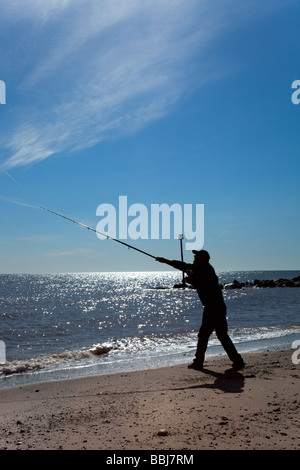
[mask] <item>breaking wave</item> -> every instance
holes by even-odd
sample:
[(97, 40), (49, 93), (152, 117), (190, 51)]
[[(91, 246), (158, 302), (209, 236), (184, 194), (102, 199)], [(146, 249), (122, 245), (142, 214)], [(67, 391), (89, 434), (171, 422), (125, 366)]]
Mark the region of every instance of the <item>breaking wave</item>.
[[(114, 339), (103, 344), (94, 345), (88, 349), (80, 349), (39, 356), (35, 358), (20, 360), (15, 360), (4, 364), (0, 364), (0, 376), (10, 376), (14, 374), (19, 374), (39, 372), (43, 370), (58, 370), (66, 368), (75, 369), (80, 367), (102, 365), (111, 361), (125, 360), (133, 362), (138, 359), (147, 358), (155, 358), (159, 356), (185, 355), (193, 353), (195, 349), (197, 340), (197, 330), (190, 333), (175, 335), (170, 334), (164, 337), (149, 336)], [(233, 328), (229, 333), (236, 345), (250, 342), (253, 343), (263, 340), (271, 340), (277, 338), (283, 338), (295, 334), (300, 334), (300, 327), (296, 326), (286, 327), (270, 327), (242, 328)], [(209, 342), (209, 347), (221, 346), (214, 332), (213, 332)]]
[(17, 360), (0, 364), (0, 375), (6, 376), (14, 374), (39, 371), (43, 369), (58, 368), (67, 365), (71, 365), (75, 366), (75, 364), (81, 361), (92, 360), (95, 356), (99, 356), (108, 353), (110, 349), (109, 347), (98, 345), (89, 350), (79, 350), (69, 351), (47, 355), (25, 360)]

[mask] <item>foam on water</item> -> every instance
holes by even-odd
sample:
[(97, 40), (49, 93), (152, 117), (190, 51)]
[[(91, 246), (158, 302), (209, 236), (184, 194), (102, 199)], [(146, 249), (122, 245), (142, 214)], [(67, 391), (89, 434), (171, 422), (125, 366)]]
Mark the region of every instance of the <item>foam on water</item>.
[[(79, 349), (46, 355), (26, 360), (17, 360), (0, 364), (0, 375), (5, 376), (23, 373), (31, 373), (43, 370), (47, 372), (69, 368), (78, 368), (104, 365), (113, 361), (134, 361), (145, 358), (152, 359), (153, 363), (162, 355), (171, 357), (181, 355), (182, 359), (187, 355), (189, 356), (194, 353), (197, 340), (197, 333), (194, 332), (187, 335), (178, 335), (177, 337), (167, 338), (144, 337), (142, 338), (124, 338), (101, 344), (95, 345), (89, 349)], [(231, 336), (238, 348), (240, 344), (245, 351), (245, 344), (249, 344), (249, 349), (255, 349), (254, 342), (258, 348), (261, 341), (267, 342), (271, 348), (273, 340), (278, 340), (273, 343), (277, 346), (286, 344), (288, 338), (300, 333), (300, 328), (294, 327), (281, 329), (277, 327), (263, 327), (254, 329), (246, 328), (238, 328), (229, 332)], [(209, 348), (212, 348), (220, 344), (214, 333), (213, 333), (210, 339)], [(172, 359), (168, 360), (172, 363)]]

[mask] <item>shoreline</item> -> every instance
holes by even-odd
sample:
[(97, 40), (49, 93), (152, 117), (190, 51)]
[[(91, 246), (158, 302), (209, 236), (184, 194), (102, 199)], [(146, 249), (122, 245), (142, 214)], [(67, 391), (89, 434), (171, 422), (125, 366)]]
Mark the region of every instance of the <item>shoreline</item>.
[[(107, 357), (108, 361), (98, 362), (91, 364), (76, 365), (67, 362), (63, 368), (43, 369), (24, 371), (22, 369), (28, 367), (29, 360), (25, 360), (21, 367), (21, 372), (14, 372), (6, 376), (0, 377), (0, 389), (9, 387), (22, 386), (27, 384), (54, 381), (74, 379), (82, 377), (84, 378), (128, 372), (139, 371), (147, 369), (155, 369), (177, 365), (181, 365), (187, 362), (191, 362), (194, 358), (196, 339), (195, 340), (195, 345), (188, 350), (175, 353), (162, 353), (150, 356), (145, 356), (135, 355), (135, 358), (110, 359), (109, 354)], [(284, 349), (290, 348), (294, 341), (298, 340), (300, 334), (295, 332), (284, 336), (258, 339), (235, 344), (238, 350), (242, 355), (252, 352), (263, 352), (267, 350)], [(206, 353), (206, 358), (221, 355), (227, 355), (220, 344), (209, 344)]]
[(29, 384), (0, 389), (0, 450), (45, 450), (177, 450), (295, 450), (300, 448), (300, 440), (298, 411), (300, 403), (299, 380), (300, 366), (293, 363), (292, 355), (296, 350), (288, 349), (243, 353), (246, 364), (245, 368), (237, 372), (230, 369), (230, 363), (225, 355), (207, 357), (204, 372), (187, 369), (187, 363), (160, 368)]

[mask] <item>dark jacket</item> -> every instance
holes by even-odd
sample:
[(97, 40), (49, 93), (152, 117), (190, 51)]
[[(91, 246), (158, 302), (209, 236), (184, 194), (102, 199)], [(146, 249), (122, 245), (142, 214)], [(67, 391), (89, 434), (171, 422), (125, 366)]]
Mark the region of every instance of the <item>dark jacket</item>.
[(224, 303), (221, 287), (219, 285), (219, 281), (214, 269), (209, 263), (205, 263), (198, 267), (193, 264), (184, 263), (184, 262), (173, 260), (167, 263), (175, 268), (185, 272), (187, 275), (186, 281), (190, 284), (196, 289), (203, 306), (208, 306), (213, 304)]

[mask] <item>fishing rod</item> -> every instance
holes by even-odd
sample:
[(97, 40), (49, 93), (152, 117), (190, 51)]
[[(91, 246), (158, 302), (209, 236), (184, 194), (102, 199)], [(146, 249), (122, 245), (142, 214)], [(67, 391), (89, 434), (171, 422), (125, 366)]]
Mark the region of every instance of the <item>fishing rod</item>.
[[(107, 238), (126, 246), (130, 249), (132, 249), (152, 258), (155, 259), (158, 258), (146, 252), (135, 247), (110, 236), (88, 226), (82, 223), (72, 219), (59, 213), (44, 207), (37, 205), (34, 206), (20, 202), (5, 198), (9, 202), (39, 209), (46, 211), (62, 218), (80, 226), (87, 229), (99, 234)], [(21, 190), (31, 198), (32, 197), (10, 174), (0, 165), (0, 172), (4, 172)]]
[(128, 247), (129, 248), (137, 251), (154, 259), (158, 258), (146, 252), (135, 247), (110, 236), (101, 232), (82, 223), (72, 219), (64, 215), (44, 207), (40, 206), (39, 208), (43, 210), (53, 214), (71, 222), (101, 235), (105, 237), (121, 244)]

